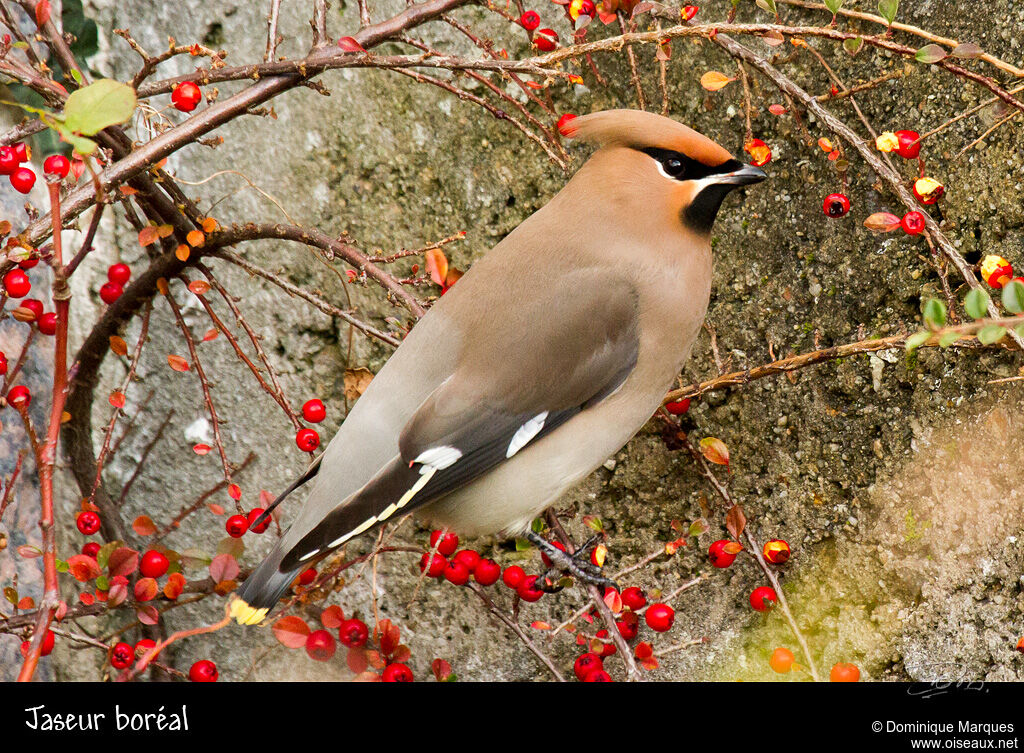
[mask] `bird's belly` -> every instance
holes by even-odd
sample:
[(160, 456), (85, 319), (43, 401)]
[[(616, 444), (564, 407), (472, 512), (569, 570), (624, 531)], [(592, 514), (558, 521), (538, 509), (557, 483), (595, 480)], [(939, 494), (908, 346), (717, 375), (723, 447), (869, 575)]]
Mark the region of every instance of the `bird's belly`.
[(644, 424), (658, 407), (665, 391), (637, 394), (627, 382), (620, 391), (598, 405), (579, 414), (555, 431), (523, 449), (519, 453), (484, 476), (423, 508), (417, 515), (432, 526), (447, 527), (469, 537), (500, 532), (507, 535), (524, 533), (538, 514), (553, 503), (562, 493), (591, 473), (622, 447)]

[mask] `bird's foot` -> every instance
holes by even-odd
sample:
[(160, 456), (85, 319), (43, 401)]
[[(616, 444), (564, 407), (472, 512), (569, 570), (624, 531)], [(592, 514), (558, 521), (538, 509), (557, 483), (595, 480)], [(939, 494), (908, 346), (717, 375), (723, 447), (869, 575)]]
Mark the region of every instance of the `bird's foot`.
[(603, 576), (601, 569), (594, 565), (589, 558), (590, 551), (602, 538), (600, 534), (593, 536), (571, 555), (560, 549), (537, 534), (530, 532), (527, 536), (528, 540), (540, 549), (553, 563), (551, 567), (537, 579), (535, 587), (548, 593), (560, 591), (564, 586), (561, 582), (560, 574), (565, 572), (585, 583), (605, 588), (609, 587), (619, 590), (618, 583)]

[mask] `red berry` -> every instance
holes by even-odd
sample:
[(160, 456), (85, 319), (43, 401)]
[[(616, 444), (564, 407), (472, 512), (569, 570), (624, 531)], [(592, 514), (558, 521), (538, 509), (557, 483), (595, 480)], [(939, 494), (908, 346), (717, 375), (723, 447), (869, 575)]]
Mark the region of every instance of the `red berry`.
[(501, 575), (501, 567), (494, 561), (490, 559), (481, 558), (473, 570), (473, 574), (476, 581), (483, 586), (490, 586), (497, 582)]
[(541, 20), (539, 14), (531, 10), (523, 13), (520, 18), (521, 25), (528, 31), (533, 31), (539, 27)]
[[(54, 647), (55, 639), (55, 635), (52, 631), (48, 629), (43, 639), (40, 652), (40, 656), (46, 656), (50, 654)], [(24, 641), (21, 646), (21, 653), (23, 657), (27, 657), (31, 645), (31, 641)]]
[(689, 410), (690, 404), (690, 398), (684, 398), (684, 399), (667, 403), (665, 407), (668, 412), (673, 415), (683, 415)]
[(326, 410), (322, 401), (318, 399), (311, 399), (304, 404), (302, 408), (302, 413), (305, 420), (312, 423), (318, 423), (324, 420), (326, 414)]
[(98, 532), (101, 526), (101, 520), (99, 514), (93, 511), (83, 511), (76, 517), (76, 524), (79, 531), (85, 535), (92, 535)]
[(345, 645), (349, 647), (359, 647), (364, 645), (368, 639), (369, 633), (366, 623), (354, 617), (343, 622), (339, 628), (339, 640)]
[(31, 394), (27, 387), (20, 385), (16, 385), (9, 390), (7, 396), (7, 403), (16, 408), (27, 408), (31, 401)]
[(632, 613), (625, 613), (622, 619), (616, 621), (616, 625), (621, 636), (628, 641), (636, 637), (639, 629), (639, 621), (636, 615)]
[(11, 146), (15, 156), (19, 164), (29, 161), (31, 157), (31, 153), (26, 142), (18, 142)]
[(314, 430), (309, 428), (303, 428), (297, 432), (295, 440), (299, 449), (308, 452), (312, 452), (319, 446), (320, 440), (318, 433)]
[(673, 609), (668, 605), (661, 603), (656, 603), (647, 608), (644, 616), (647, 624), (651, 629), (657, 632), (664, 632), (669, 630), (672, 626), (675, 614)]
[(400, 663), (394, 663), (388, 665), (384, 670), (381, 676), (382, 682), (413, 682), (414, 678), (411, 670), (407, 665)]
[(225, 524), (225, 528), (228, 534), (234, 538), (241, 538), (248, 529), (249, 523), (246, 517), (239, 515), (233, 515), (228, 518)]
[(114, 647), (111, 653), (110, 660), (110, 665), (116, 669), (124, 669), (131, 665), (135, 655), (133, 647), (129, 644), (125, 642), (119, 642)]
[(592, 652), (588, 652), (577, 658), (574, 664), (573, 670), (577, 678), (582, 681), (590, 673), (596, 670), (603, 669), (603, 662), (602, 657), (597, 654)]
[(40, 333), (47, 336), (52, 336), (55, 334), (57, 327), (57, 315), (53, 312), (48, 312), (39, 317), (37, 324)]
[(0, 147), (0, 175), (12, 175), (17, 169), (20, 164), (13, 148), (8, 146)]
[(612, 678), (607, 672), (602, 669), (598, 669), (593, 671), (586, 676), (583, 681), (588, 683), (593, 682), (612, 682)]
[(609, 631), (606, 629), (601, 629), (596, 632), (596, 638), (605, 639), (599, 653), (604, 657), (612, 656), (617, 653), (617, 648), (609, 638)]
[(253, 526), (254, 522), (266, 511), (262, 508), (253, 508), (247, 515), (247, 520), (249, 525), (249, 529), (255, 533), (260, 534), (265, 532), (269, 526), (271, 521), (271, 516), (268, 515), (258, 527)]
[(70, 169), (70, 162), (64, 155), (56, 154), (46, 158), (43, 165), (45, 174), (63, 179), (68, 173)]
[(204, 659), (194, 663), (190, 669), (189, 674), (190, 681), (195, 682), (216, 682), (218, 678), (218, 671), (214, 662)]
[(23, 167), (18, 167), (10, 177), (11, 185), (19, 192), (25, 194), (30, 192), (36, 180), (36, 175), (31, 169)]
[(193, 82), (181, 82), (175, 86), (172, 92), (171, 98), (173, 106), (180, 111), (185, 112), (189, 112), (193, 111), (202, 99), (202, 93), (199, 87)]
[(326, 630), (320, 629), (312, 632), (307, 636), (305, 648), (307, 653), (311, 659), (318, 661), (327, 661), (334, 656), (336, 649), (335, 638)]
[[(542, 552), (542, 560), (546, 566), (550, 568), (553, 564), (552, 560), (548, 556)], [(554, 547), (564, 552), (566, 551), (566, 546), (559, 541), (550, 542)]]
[(446, 557), (453, 555), (458, 547), (459, 539), (457, 535), (453, 533), (445, 533), (440, 530), (434, 530), (431, 534), (429, 541), (431, 550), (436, 548), (437, 552)]
[(21, 298), (27, 295), (31, 289), (31, 284), (27, 275), (20, 269), (12, 269), (5, 274), (3, 280), (4, 288), (10, 298)]
[(454, 584), (459, 586), (464, 585), (468, 582), (470, 575), (470, 570), (463, 562), (455, 561), (451, 561), (446, 567), (444, 574), (445, 579)]
[(850, 663), (844, 663), (840, 662), (833, 666), (830, 672), (830, 682), (859, 682), (860, 674), (859, 668), (855, 665)]
[(545, 52), (553, 51), (557, 47), (558, 37), (557, 33), (553, 30), (549, 28), (544, 28), (536, 32), (533, 43), (540, 51)]
[(167, 572), (170, 563), (167, 557), (162, 553), (155, 550), (149, 550), (143, 556), (140, 562), (140, 571), (143, 576), (151, 578), (159, 578)]
[(144, 638), (136, 642), (134, 646), (134, 650), (136, 657), (142, 657), (150, 650), (156, 646), (156, 642), (152, 639)]
[(790, 548), (787, 542), (783, 540), (771, 540), (766, 542), (763, 548), (763, 555), (766, 560), (773, 564), (784, 564), (789, 558), (791, 553)]
[(301, 573), (299, 577), (299, 584), (305, 586), (311, 584), (316, 579), (317, 573), (316, 568), (311, 567)]
[(916, 159), (919, 155), (921, 146), (919, 141), (920, 135), (916, 131), (910, 130), (900, 130), (895, 132), (899, 141), (899, 145), (896, 150), (899, 155), (906, 159)]
[(0, 377), (6, 374), (8, 370), (8, 364), (6, 356), (1, 350), (0, 353)]
[(100, 548), (100, 544), (97, 542), (87, 542), (82, 548), (81, 553), (94, 559), (97, 559)]
[(465, 565), (470, 572), (474, 570), (481, 559), (480, 553), (472, 550), (465, 549), (460, 551), (454, 556), (453, 561), (460, 562)]
[(503, 583), (508, 587), (516, 591), (526, 578), (525, 570), (515, 564), (506, 568), (503, 573), (502, 578)]
[(831, 218), (838, 218), (846, 215), (850, 209), (850, 204), (849, 200), (845, 195), (837, 193), (827, 195), (823, 204), (825, 215)]
[(427, 577), (438, 578), (444, 574), (449, 562), (439, 554), (424, 553), (421, 557), (420, 568), (421, 572), (426, 572)]
[(767, 611), (774, 607), (777, 601), (777, 594), (771, 587), (763, 586), (754, 590), (750, 596), (750, 604), (756, 611), (763, 612)]
[(637, 611), (648, 603), (643, 590), (641, 588), (633, 586), (634, 587), (628, 587), (622, 591), (621, 596), (623, 604), (633, 610)]
[(37, 321), (43, 314), (43, 303), (37, 299), (30, 299), (26, 298), (20, 302), (19, 306), (32, 312), (34, 316), (33, 320)]
[(709, 549), (709, 559), (712, 565), (717, 568), (726, 568), (732, 565), (736, 557), (736, 553), (731, 553), (726, 551), (725, 547), (733, 543), (729, 540), (719, 540), (712, 543)]
[(913, 185), (913, 192), (916, 198), (922, 203), (926, 205), (934, 204), (944, 195), (945, 191), (944, 185), (930, 177), (923, 177), (916, 180)]
[(529, 602), (535, 602), (541, 598), (545, 593), (541, 590), (533, 587), (539, 577), (534, 575), (524, 577), (524, 578), (516, 590), (518, 595), (521, 600)]
[(108, 269), (108, 280), (122, 286), (122, 287), (128, 283), (131, 277), (131, 270), (128, 265), (121, 263), (111, 265)]
[(123, 287), (117, 283), (108, 281), (108, 282), (102, 285), (99, 292), (100, 297), (103, 302), (109, 305), (114, 303), (123, 293)]
[(912, 211), (905, 214), (901, 220), (900, 224), (905, 233), (912, 235), (920, 234), (925, 229), (925, 219), (923, 213), (916, 211)]

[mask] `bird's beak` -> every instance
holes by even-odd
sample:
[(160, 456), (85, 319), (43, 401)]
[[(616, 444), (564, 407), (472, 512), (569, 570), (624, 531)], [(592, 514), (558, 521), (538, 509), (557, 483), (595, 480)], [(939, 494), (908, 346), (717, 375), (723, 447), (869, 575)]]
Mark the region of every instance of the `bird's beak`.
[(718, 178), (717, 182), (731, 185), (740, 186), (752, 184), (760, 182), (768, 178), (767, 174), (757, 167), (748, 164), (743, 166), (739, 169), (732, 172), (723, 174)]

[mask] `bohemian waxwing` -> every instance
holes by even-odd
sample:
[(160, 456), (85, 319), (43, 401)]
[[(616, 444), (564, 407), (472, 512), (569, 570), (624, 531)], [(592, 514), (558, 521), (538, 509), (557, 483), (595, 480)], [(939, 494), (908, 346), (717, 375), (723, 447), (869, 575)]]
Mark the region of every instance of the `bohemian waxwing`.
[(742, 164), (714, 141), (668, 118), (642, 111), (612, 110), (575, 118), (563, 127), (565, 134), (600, 147), (560, 192), (477, 262), (418, 322), (356, 403), (317, 463), (284, 494), (315, 476), (311, 493), (296, 520), (242, 586), (231, 612), (243, 625), (259, 622), (290, 587), (297, 574), (356, 536), (414, 509), (425, 522), (469, 536), (524, 533), (538, 514), (617, 451), (651, 418), (689, 355), (703, 322), (709, 300), (712, 270), (710, 230), (723, 199), (731, 190), (766, 178), (757, 167)]

